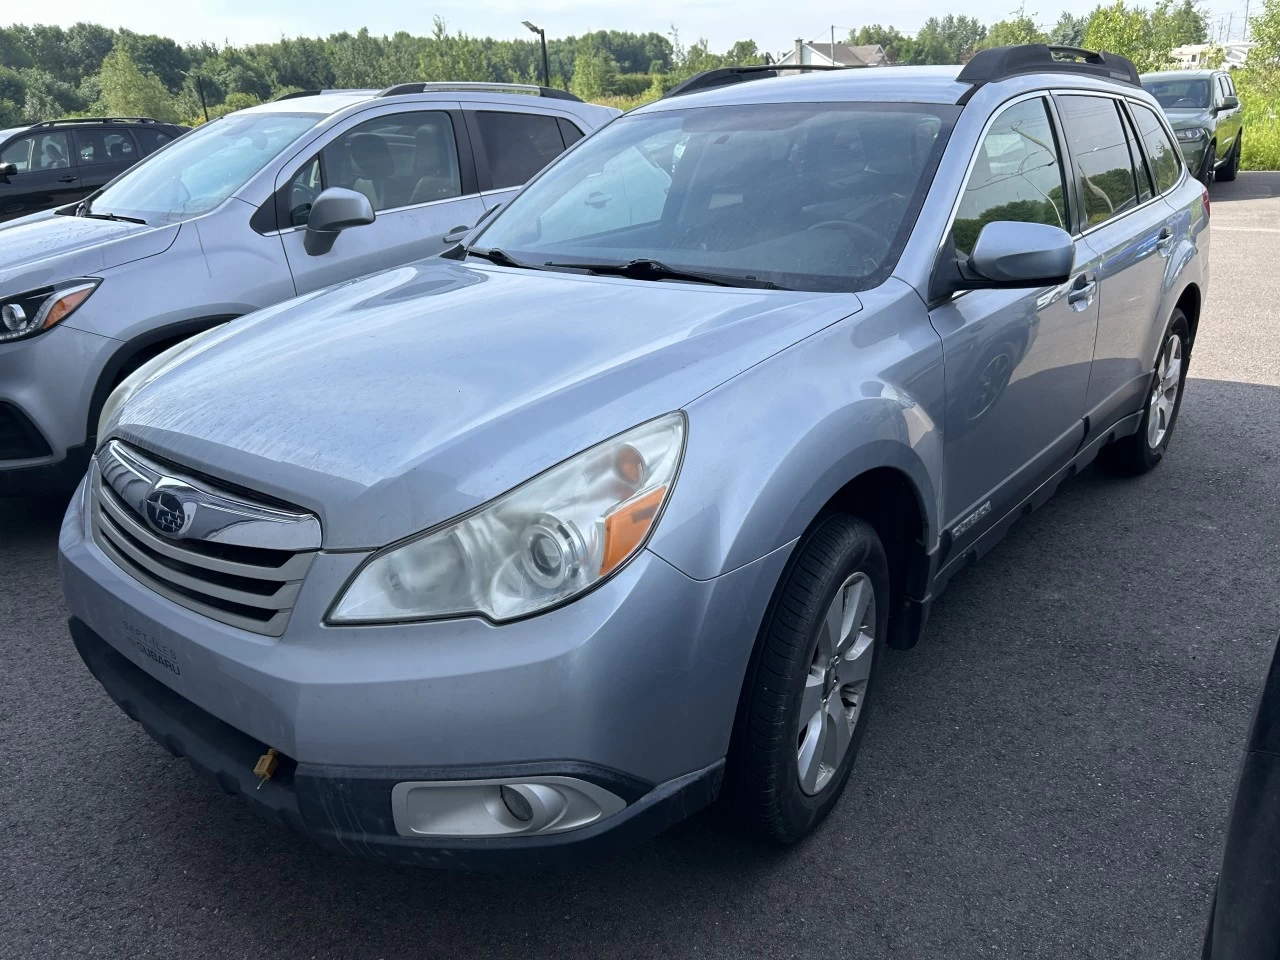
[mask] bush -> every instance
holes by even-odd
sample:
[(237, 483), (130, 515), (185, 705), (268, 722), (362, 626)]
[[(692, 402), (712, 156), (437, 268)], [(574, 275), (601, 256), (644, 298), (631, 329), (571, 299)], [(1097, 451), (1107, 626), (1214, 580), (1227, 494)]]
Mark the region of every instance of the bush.
[(1232, 75), (1243, 107), (1244, 126), (1241, 163), (1245, 170), (1280, 170), (1280, 68), (1273, 66), (1251, 66)]
[(610, 94), (614, 96), (629, 98), (641, 96), (651, 86), (652, 80), (650, 74), (640, 73), (619, 73), (614, 78)]

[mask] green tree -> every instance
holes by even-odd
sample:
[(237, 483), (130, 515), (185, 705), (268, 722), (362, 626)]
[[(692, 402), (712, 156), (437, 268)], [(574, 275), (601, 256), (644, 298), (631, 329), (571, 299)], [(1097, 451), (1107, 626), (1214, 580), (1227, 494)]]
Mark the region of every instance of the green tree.
[(148, 116), (165, 122), (179, 122), (180, 118), (176, 102), (160, 79), (153, 74), (144, 73), (123, 49), (117, 48), (104, 59), (100, 76), (101, 98), (95, 109), (107, 115), (122, 116)]
[(999, 21), (989, 27), (986, 37), (978, 45), (983, 49), (1001, 46), (1048, 42), (1048, 35), (1040, 31), (1033, 18), (1027, 15), (1024, 8), (1019, 8), (1012, 19)]
[(1204, 43), (1208, 37), (1208, 27), (1205, 14), (1198, 10), (1193, 0), (1182, 0), (1178, 4), (1172, 0), (1158, 0), (1149, 15), (1151, 35), (1150, 48), (1153, 55), (1166, 54), (1174, 48), (1183, 45)]
[(37, 68), (28, 68), (20, 71), (25, 88), (22, 110), (23, 121), (29, 123), (56, 118), (69, 114), (82, 112), (87, 105), (75, 87), (59, 79), (48, 71)]
[(891, 25), (886, 27), (879, 24), (865, 25), (856, 31), (850, 31), (848, 42), (855, 45), (879, 45), (884, 49), (886, 57), (890, 63), (907, 62), (909, 56), (914, 47), (914, 40)]
[(930, 17), (916, 36), (913, 50), (905, 62), (915, 64), (955, 64), (967, 61), (985, 37), (987, 28), (977, 19), (962, 15), (949, 14), (942, 18)]
[(1249, 55), (1249, 65), (1251, 69), (1256, 65), (1261, 68), (1269, 67), (1275, 69), (1280, 62), (1280, 0), (1265, 0), (1261, 14), (1250, 19), (1251, 39), (1259, 44)]
[(1055, 25), (1049, 33), (1049, 42), (1056, 45), (1079, 47), (1084, 46), (1084, 38), (1089, 18), (1088, 16), (1076, 16), (1064, 11)]
[(569, 88), (575, 95), (584, 100), (596, 100), (614, 93), (614, 81), (617, 71), (617, 64), (609, 53), (587, 40), (574, 60), (573, 73)]
[(1128, 8), (1122, 0), (1117, 0), (1111, 6), (1098, 6), (1091, 15), (1085, 32), (1084, 45), (1090, 49), (1118, 54), (1132, 60), (1140, 71), (1147, 71), (1162, 66), (1168, 55), (1156, 59), (1152, 58), (1150, 21), (1146, 12), (1140, 8)]
[(26, 96), (26, 84), (19, 72), (9, 67), (0, 65), (0, 128), (17, 126), (23, 122), (23, 107)]

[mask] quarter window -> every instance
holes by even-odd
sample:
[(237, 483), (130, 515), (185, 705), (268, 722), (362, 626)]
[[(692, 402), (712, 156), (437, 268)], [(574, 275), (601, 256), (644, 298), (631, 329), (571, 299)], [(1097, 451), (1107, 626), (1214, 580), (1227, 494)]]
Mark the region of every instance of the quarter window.
[[(457, 146), (451, 119), (446, 113), (433, 111), (391, 115), (367, 121), (349, 130), (323, 149), (324, 186), (344, 187), (364, 194), (370, 201), (375, 212), (461, 196), (461, 183)], [(291, 181), (289, 206), (296, 225), (300, 193), (296, 188), (304, 183), (318, 193), (318, 169), (312, 162)]]
[(1121, 112), (1124, 130), (1136, 179), (1140, 202), (1145, 202), (1153, 197), (1153, 187), (1131, 123)]
[(1136, 176), (1117, 102), (1110, 98), (1070, 95), (1060, 97), (1059, 104), (1075, 168), (1074, 172), (1083, 204), (1086, 227), (1101, 224), (1135, 207), (1139, 203)]
[(953, 228), (953, 234), (957, 255), (968, 256), (982, 228), (988, 223), (996, 221), (1035, 222), (1067, 229), (1065, 189), (1059, 152), (1044, 100), (1038, 98), (1015, 103), (999, 115), (984, 137), (964, 191)]
[(141, 147), (146, 154), (151, 154), (174, 138), (171, 135), (159, 130), (146, 127), (135, 128), (133, 132)]
[(564, 150), (565, 143), (555, 116), (506, 112), (480, 111), (475, 116), (489, 169), (492, 189), (501, 189), (522, 185)]
[(1171, 142), (1164, 128), (1153, 111), (1147, 106), (1131, 102), (1132, 111), (1155, 179), (1158, 192), (1162, 193), (1172, 188), (1178, 181), (1181, 166), (1180, 153)]

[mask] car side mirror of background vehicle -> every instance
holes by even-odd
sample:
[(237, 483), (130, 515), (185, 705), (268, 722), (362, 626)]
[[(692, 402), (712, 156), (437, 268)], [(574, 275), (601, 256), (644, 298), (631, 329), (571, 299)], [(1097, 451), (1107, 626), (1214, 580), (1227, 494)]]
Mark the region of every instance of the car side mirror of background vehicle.
[(1240, 102), (1237, 96), (1229, 95), (1224, 97), (1220, 110), (1232, 110), (1236, 109), (1240, 106)]
[(17, 166), (13, 163), (0, 163), (0, 181), (7, 182), (9, 177), (17, 173)]
[(356, 191), (338, 187), (331, 187), (321, 192), (313, 202), (309, 215), (304, 241), (304, 248), (307, 254), (313, 256), (323, 255), (331, 250), (338, 236), (343, 230), (357, 226), (371, 224), (375, 221), (375, 214), (368, 197)]

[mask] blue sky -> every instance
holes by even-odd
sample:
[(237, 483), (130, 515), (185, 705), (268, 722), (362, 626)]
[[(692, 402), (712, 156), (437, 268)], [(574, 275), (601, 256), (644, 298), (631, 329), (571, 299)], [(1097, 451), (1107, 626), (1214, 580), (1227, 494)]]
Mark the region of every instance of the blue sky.
[[(33, 6), (6, 2), (0, 22), (45, 22), (68, 26), (80, 19), (170, 36), (181, 42), (209, 41), (219, 44), (271, 41), (284, 36), (320, 35), (367, 26), (375, 34), (389, 34), (402, 29), (414, 33), (430, 32), (433, 14), (444, 17), (452, 30), (506, 38), (530, 36), (519, 23), (527, 18), (544, 27), (551, 37), (601, 29), (666, 32), (675, 23), (686, 43), (704, 35), (719, 50), (739, 39), (754, 39), (762, 49), (776, 52), (789, 48), (796, 37), (826, 40), (831, 22), (837, 24), (837, 40), (851, 27), (868, 22), (891, 23), (911, 33), (929, 16), (964, 12), (990, 22), (1008, 16), (1017, 4), (1012, 0), (997, 5), (979, 0), (901, 0), (884, 6), (862, 2), (785, 4), (776, 0), (642, 0), (622, 3), (603, 0), (437, 0), (429, 3), (394, 0), (363, 4), (340, 0), (309, 0), (305, 3), (265, 3), (260, 0), (185, 0), (179, 7), (170, 0), (61, 0), (32, 14)], [(1085, 14), (1098, 0), (1030, 0), (1025, 9), (1042, 23), (1053, 24), (1062, 9)], [(1224, 15), (1237, 6), (1237, 0), (1218, 0), (1206, 6)]]

